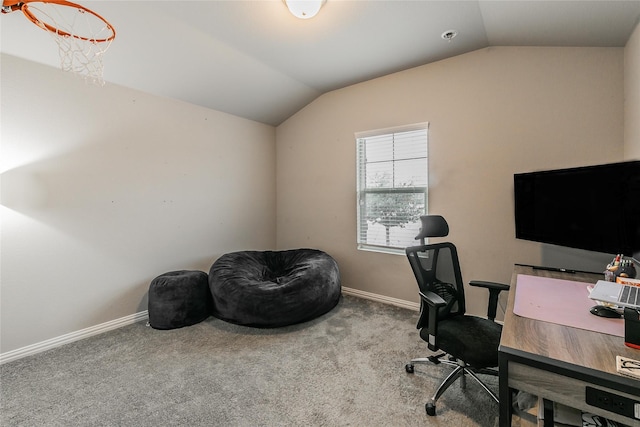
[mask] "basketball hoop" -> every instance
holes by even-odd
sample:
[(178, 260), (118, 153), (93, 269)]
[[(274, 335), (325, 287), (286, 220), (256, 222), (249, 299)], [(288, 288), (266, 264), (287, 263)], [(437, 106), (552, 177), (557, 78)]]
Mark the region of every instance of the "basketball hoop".
[(64, 0), (3, 0), (2, 13), (8, 13), (19, 10), (32, 22), (49, 33), (58, 45), (62, 70), (81, 75), (86, 81), (104, 86), (102, 57), (115, 37), (115, 31), (112, 25), (101, 16), (84, 6)]

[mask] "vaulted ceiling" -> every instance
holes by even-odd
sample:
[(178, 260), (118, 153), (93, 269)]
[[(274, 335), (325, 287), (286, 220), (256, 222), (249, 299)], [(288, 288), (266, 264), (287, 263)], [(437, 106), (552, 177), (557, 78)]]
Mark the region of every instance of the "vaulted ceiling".
[[(571, 46), (624, 47), (640, 17), (640, 0), (568, 0), (529, 1), (525, 0), (473, 1), (328, 0), (315, 18), (302, 20), (291, 15), (282, 0), (226, 1), (107, 1), (75, 0), (102, 15), (116, 28), (117, 36), (104, 57), (105, 81), (157, 95), (181, 100), (272, 125), (279, 124), (323, 93), (377, 77), (490, 46)], [(18, 11), (0, 16), (1, 52), (56, 67), (60, 66), (57, 47), (47, 33), (30, 22)], [(458, 35), (449, 41), (442, 39), (441, 34), (454, 29)]]

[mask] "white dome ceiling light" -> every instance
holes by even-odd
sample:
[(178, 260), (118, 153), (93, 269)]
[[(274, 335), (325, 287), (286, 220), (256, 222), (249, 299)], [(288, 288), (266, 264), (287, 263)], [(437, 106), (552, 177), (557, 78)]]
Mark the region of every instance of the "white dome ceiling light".
[(314, 17), (320, 10), (326, 1), (327, 0), (283, 0), (287, 6), (290, 12), (295, 16), (301, 19), (308, 19)]

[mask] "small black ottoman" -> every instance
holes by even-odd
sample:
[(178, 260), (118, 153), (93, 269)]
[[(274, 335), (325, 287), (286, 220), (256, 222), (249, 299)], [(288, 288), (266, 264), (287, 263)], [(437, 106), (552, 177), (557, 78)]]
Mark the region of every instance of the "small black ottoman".
[(294, 249), (282, 251), (242, 251), (225, 254), (215, 261), (209, 272), (209, 285), (213, 301), (213, 316), (231, 323), (247, 326), (263, 328), (274, 328), (308, 321), (328, 312), (338, 304), (341, 294), (341, 281), (338, 265), (332, 257), (323, 251), (311, 249)]
[(211, 315), (212, 309), (212, 299), (208, 284), (208, 274), (201, 271), (182, 270), (165, 273), (152, 280), (149, 290), (148, 301), (149, 325), (155, 329), (173, 329), (193, 325), (202, 321)]

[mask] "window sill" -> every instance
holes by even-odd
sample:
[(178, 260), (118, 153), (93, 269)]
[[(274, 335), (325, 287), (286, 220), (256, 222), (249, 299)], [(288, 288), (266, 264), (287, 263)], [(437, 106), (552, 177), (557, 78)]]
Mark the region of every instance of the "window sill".
[(371, 252), (381, 253), (393, 255), (398, 255), (405, 256), (406, 254), (404, 249), (375, 246), (367, 245), (358, 245), (357, 249), (362, 251)]

